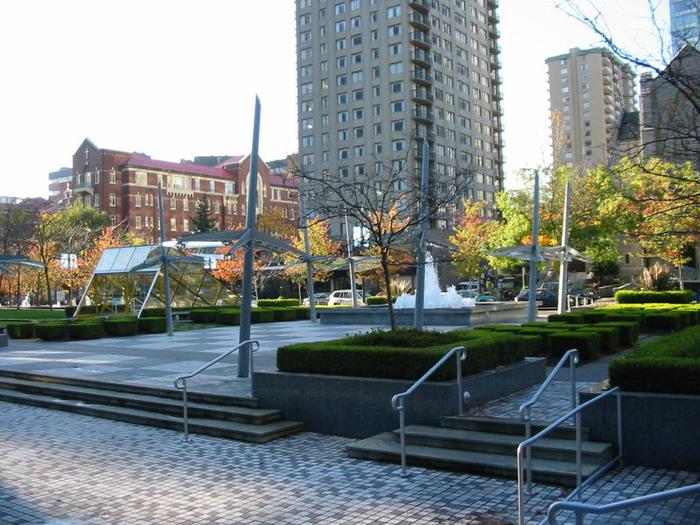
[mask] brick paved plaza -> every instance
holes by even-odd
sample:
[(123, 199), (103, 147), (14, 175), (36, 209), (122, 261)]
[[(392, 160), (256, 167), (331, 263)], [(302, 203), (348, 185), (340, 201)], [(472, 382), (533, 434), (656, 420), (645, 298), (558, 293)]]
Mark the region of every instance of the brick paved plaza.
[[(0, 402), (0, 524), (102, 525), (107, 524), (387, 524), (394, 523), (495, 524), (516, 522), (516, 483), (511, 480), (415, 468), (410, 479), (397, 477), (397, 466), (349, 458), (343, 450), (350, 439), (305, 433), (263, 445), (250, 444), (196, 435), (192, 444), (183, 443), (179, 432)], [(238, 339), (234, 328), (179, 332), (172, 340), (163, 335), (66, 343), (13, 342), (0, 355), (0, 368), (170, 387), (173, 377), (212, 358)], [(597, 503), (609, 502), (699, 482), (697, 474), (627, 466), (600, 479), (585, 495), (586, 500)], [(255, 358), (260, 369), (274, 367), (275, 349), (283, 342), (337, 337), (370, 327), (330, 327), (298, 322), (254, 326), (254, 336), (263, 340), (263, 349)], [(682, 499), (667, 504), (591, 520), (585, 523), (700, 524), (700, 500)], [(214, 370), (196, 387), (207, 390), (243, 393), (248, 381), (235, 380), (235, 359)], [(527, 506), (528, 523), (539, 523), (549, 505), (567, 495), (564, 489), (537, 484)], [(477, 409), (473, 413), (512, 418), (519, 403), (533, 393), (533, 388)], [(567, 406), (568, 384), (555, 382), (538, 416), (547, 419)], [(589, 388), (592, 381), (579, 382), (579, 391)]]

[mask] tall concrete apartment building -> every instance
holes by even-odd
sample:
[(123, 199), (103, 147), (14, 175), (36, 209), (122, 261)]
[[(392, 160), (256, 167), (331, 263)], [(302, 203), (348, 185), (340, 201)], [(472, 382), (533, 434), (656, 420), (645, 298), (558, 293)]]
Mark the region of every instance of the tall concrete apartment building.
[(671, 25), (672, 48), (674, 53), (678, 51), (686, 42), (697, 49), (700, 43), (700, 0), (669, 0), (669, 5)]
[(548, 68), (553, 156), (555, 166), (565, 165), (584, 168), (608, 164), (614, 155), (614, 147), (624, 115), (634, 111), (635, 99), (635, 76), (630, 66), (619, 61), (609, 50), (602, 48), (584, 49), (573, 48), (566, 54), (551, 57), (545, 60)]
[[(370, 178), (380, 167), (406, 161), (404, 172), (409, 176), (419, 176), (422, 138), (429, 140), (431, 179), (449, 184), (450, 178), (467, 171), (475, 176), (466, 196), (493, 203), (495, 194), (503, 185), (497, 0), (296, 0), (298, 76), (299, 156), (300, 167), (315, 174), (327, 172)], [(338, 235), (343, 227), (332, 224), (332, 235)]]

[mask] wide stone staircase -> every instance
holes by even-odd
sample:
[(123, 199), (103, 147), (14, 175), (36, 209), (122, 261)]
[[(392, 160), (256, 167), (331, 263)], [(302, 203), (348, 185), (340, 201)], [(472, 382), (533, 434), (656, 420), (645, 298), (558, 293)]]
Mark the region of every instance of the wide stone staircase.
[[(525, 426), (518, 420), (469, 416), (449, 416), (441, 418), (441, 426), (406, 425), (407, 464), (498, 477), (517, 478), (516, 451), (518, 444), (525, 439)], [(571, 426), (560, 426), (532, 447), (533, 480), (541, 483), (572, 487), (576, 487), (576, 450), (575, 429)], [(396, 430), (351, 443), (345, 447), (350, 457), (394, 463), (400, 463), (400, 432)], [(612, 444), (590, 441), (588, 429), (582, 428), (582, 476), (584, 480), (613, 457)], [(532, 430), (533, 435), (543, 429), (547, 424), (533, 421)]]
[[(20, 372), (0, 370), (0, 401), (10, 402), (66, 411), (132, 423), (176, 430), (183, 430), (182, 400), (180, 391), (117, 383), (107, 383), (80, 379), (46, 376)], [(280, 411), (259, 408), (255, 399), (244, 397), (234, 397), (188, 391), (189, 432), (255, 443), (263, 443), (298, 432), (302, 429), (302, 423), (280, 420)]]

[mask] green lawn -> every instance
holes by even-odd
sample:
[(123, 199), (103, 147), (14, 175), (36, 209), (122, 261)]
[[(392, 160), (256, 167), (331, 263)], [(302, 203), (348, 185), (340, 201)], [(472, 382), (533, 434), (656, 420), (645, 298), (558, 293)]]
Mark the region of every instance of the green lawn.
[(27, 319), (36, 320), (48, 319), (65, 318), (65, 314), (63, 308), (53, 309), (55, 310), (43, 309), (20, 309), (20, 310), (9, 308), (0, 308), (0, 321), (5, 321), (22, 319), (23, 320)]

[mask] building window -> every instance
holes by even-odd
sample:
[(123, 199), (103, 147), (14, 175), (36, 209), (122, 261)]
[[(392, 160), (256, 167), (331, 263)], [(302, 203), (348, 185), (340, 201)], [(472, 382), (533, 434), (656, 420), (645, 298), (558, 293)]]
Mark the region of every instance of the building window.
[(116, 184), (116, 173), (114, 169), (112, 169), (110, 173), (110, 181), (109, 179), (110, 184)]
[(390, 7), (387, 10), (387, 17), (390, 18), (399, 17), (401, 14), (401, 5), (398, 5)]
[(183, 211), (189, 211), (189, 202), (187, 198), (184, 198), (183, 201)]
[(99, 208), (100, 206), (100, 195), (98, 194), (97, 193), (94, 197), (94, 206), (95, 208)]
[(112, 226), (116, 226), (117, 222), (116, 221), (116, 216), (112, 215), (110, 217), (110, 225)]
[(171, 198), (170, 201), (170, 210), (176, 210), (177, 208), (177, 202), (175, 198)]
[(214, 180), (210, 181), (210, 192), (214, 192), (216, 191), (215, 182), (216, 181), (212, 181)]
[(135, 207), (141, 207), (142, 205), (142, 198), (140, 193), (136, 193), (135, 196)]
[(135, 225), (137, 229), (143, 228), (142, 227), (142, 218), (140, 215), (136, 215), (135, 218)]
[(109, 195), (109, 203), (110, 207), (116, 207), (116, 195), (117, 194), (111, 193)]
[(189, 219), (185, 218), (184, 220), (183, 218), (183, 229), (185, 232), (189, 232), (190, 231), (189, 224)]
[(170, 221), (170, 227), (171, 231), (177, 231), (177, 219), (175, 218), (171, 218)]

